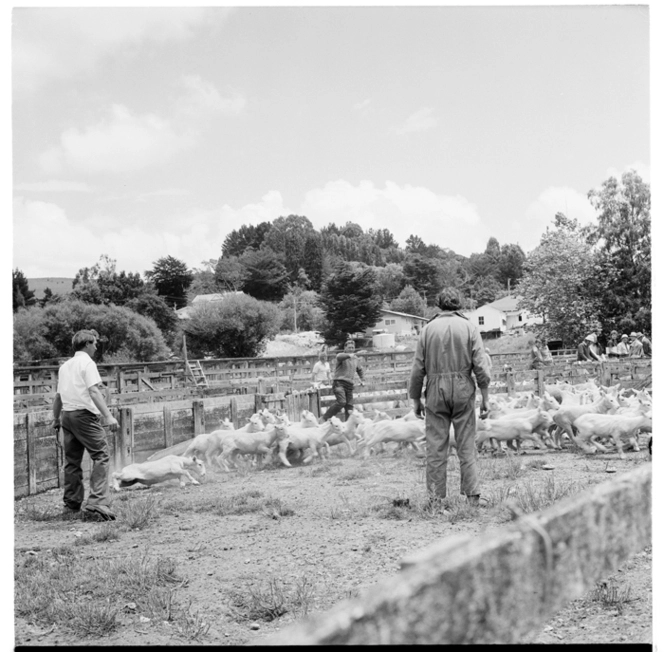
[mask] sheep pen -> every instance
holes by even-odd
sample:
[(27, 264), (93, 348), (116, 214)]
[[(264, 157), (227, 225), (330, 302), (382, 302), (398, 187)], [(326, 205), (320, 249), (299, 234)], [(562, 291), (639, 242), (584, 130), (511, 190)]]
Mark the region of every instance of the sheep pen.
[[(346, 446), (334, 446), (327, 458), (286, 468), (277, 459), (259, 468), (242, 459), (230, 473), (211, 468), (199, 486), (187, 485), (183, 490), (175, 480), (145, 490), (137, 485), (112, 496), (117, 522), (100, 524), (61, 518), (61, 488), (15, 501), (15, 645), (254, 645), (311, 614), (320, 613), (398, 573), (400, 560), (442, 538), (462, 534), (488, 536), (511, 520), (514, 508), (529, 514), (650, 461), (647, 446), (628, 452), (624, 461), (611, 452), (585, 456), (572, 447), (561, 450), (526, 448), (524, 455), (479, 455), (479, 472), (487, 507), (469, 508), (459, 495), (459, 470), (456, 455), (450, 455), (447, 499), (439, 507), (426, 507), (424, 458), (415, 450), (388, 443), (385, 450), (366, 456), (350, 455)], [(602, 579), (583, 599), (572, 601), (526, 643), (650, 643), (652, 639), (651, 547), (627, 560), (616, 574)]]

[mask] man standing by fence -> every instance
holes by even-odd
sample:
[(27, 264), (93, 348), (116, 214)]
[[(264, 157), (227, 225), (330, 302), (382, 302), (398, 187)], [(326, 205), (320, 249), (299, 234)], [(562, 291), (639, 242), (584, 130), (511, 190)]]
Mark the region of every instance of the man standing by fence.
[(75, 355), (59, 368), (57, 391), (53, 406), (54, 428), (63, 430), (65, 463), (64, 476), (64, 497), (65, 513), (75, 513), (80, 511), (84, 500), (84, 491), (82, 461), (85, 449), (93, 461), (93, 468), (89, 479), (90, 491), (83, 514), (101, 520), (115, 520), (115, 516), (111, 510), (108, 492), (109, 449), (101, 419), (114, 431), (118, 426), (118, 422), (110, 413), (100, 389), (102, 381), (95, 363), (92, 359), (97, 347), (98, 333), (92, 330), (80, 330), (71, 339)]
[(360, 379), (360, 385), (363, 385), (363, 369), (358, 358), (355, 354), (355, 345), (352, 340), (348, 340), (345, 344), (343, 352), (336, 355), (336, 364), (333, 377), (332, 388), (335, 398), (335, 403), (331, 405), (322, 417), (322, 422), (325, 422), (344, 409), (346, 420), (353, 409), (353, 401), (354, 379), (356, 372)]
[[(454, 288), (446, 288), (438, 296), (438, 306), (443, 311), (429, 321), (419, 336), (410, 376), (409, 393), (415, 414), (422, 417), (426, 409), (425, 431), (426, 439), (426, 485), (431, 500), (446, 498), (447, 466), (450, 442), (449, 429), (453, 423), (461, 477), (461, 493), (465, 494), (469, 503), (479, 506), (480, 498), (479, 484), (476, 468), (477, 452), (475, 442), (476, 427), (475, 400), (476, 385), (470, 373), (474, 374), (481, 392), (481, 412), (488, 411), (488, 391), (490, 375), (479, 330), (460, 312), (461, 297)], [(425, 407), (421, 402), (422, 383), (426, 376)]]

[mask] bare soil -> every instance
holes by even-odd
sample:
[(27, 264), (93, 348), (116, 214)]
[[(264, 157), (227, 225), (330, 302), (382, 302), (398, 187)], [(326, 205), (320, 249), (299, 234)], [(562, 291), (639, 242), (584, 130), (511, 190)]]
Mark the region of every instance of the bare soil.
[[(458, 460), (450, 458), (448, 515), (424, 510), (424, 460), (411, 449), (390, 450), (365, 458), (349, 455), (343, 446), (333, 448), (329, 459), (289, 468), (274, 464), (260, 470), (248, 464), (230, 474), (210, 469), (200, 486), (188, 485), (182, 490), (174, 480), (145, 490), (137, 485), (113, 496), (119, 539), (96, 542), (90, 537), (104, 525), (60, 518), (44, 521), (34, 520), (34, 511), (60, 508), (61, 489), (15, 502), (15, 564), (18, 569), (29, 556), (51, 561), (54, 549), (71, 546), (81, 563), (137, 555), (173, 560), (184, 582), (177, 588), (176, 604), (187, 605), (195, 626), (183, 629), (172, 622), (149, 619), (126, 596), (117, 596), (116, 626), (107, 636), (80, 636), (66, 619), (51, 623), (15, 616), (15, 645), (252, 645), (310, 613), (321, 612), (397, 573), (401, 558), (445, 536), (468, 533), (479, 536), (504, 525), (510, 516), (500, 497), (512, 485), (512, 495), (552, 488), (551, 475), (560, 498), (605, 481), (650, 460), (647, 451), (629, 453), (623, 462), (613, 455), (585, 456), (572, 451), (542, 451), (530, 449), (522, 457), (481, 455), (480, 466), (483, 494), (491, 502), (488, 508), (468, 509), (458, 495)], [(622, 599), (601, 598), (601, 590), (568, 604), (525, 643), (652, 643), (652, 563), (650, 547), (630, 559), (614, 576), (601, 579)], [(153, 517), (144, 529), (128, 529), (122, 519), (128, 507), (151, 496), (157, 499)], [(256, 607), (259, 596), (281, 605), (286, 612), (273, 618)], [(253, 500), (259, 506), (255, 512), (239, 509)], [(395, 507), (394, 502), (408, 499), (409, 506)]]

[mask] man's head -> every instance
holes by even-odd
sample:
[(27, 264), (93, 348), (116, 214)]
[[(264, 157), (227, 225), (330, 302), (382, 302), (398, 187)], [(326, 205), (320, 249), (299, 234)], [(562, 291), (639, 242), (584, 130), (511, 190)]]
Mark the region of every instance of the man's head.
[(327, 361), (327, 354), (323, 352), (321, 352), (318, 357), (319, 361), (323, 362)]
[(89, 346), (91, 351), (96, 349), (98, 338), (99, 340), (99, 335), (96, 330), (92, 329), (88, 330), (81, 330), (75, 333), (72, 339), (72, 346), (75, 352), (76, 351), (86, 350)]
[(353, 340), (347, 340), (344, 345), (344, 351), (350, 352), (355, 350), (355, 344)]
[(437, 304), (440, 309), (446, 311), (455, 311), (461, 309), (461, 294), (454, 288), (449, 287), (442, 290), (437, 297)]

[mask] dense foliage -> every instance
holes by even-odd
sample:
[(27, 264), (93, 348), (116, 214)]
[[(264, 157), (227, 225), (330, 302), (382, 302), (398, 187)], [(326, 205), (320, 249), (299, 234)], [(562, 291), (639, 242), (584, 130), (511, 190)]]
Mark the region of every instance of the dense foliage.
[(169, 352), (163, 337), (156, 325), (151, 319), (142, 316), (125, 307), (85, 303), (76, 299), (50, 304), (43, 308), (35, 307), (18, 311), (14, 318), (14, 360), (21, 363), (50, 358), (70, 357), (73, 353), (71, 343), (73, 335), (80, 329), (95, 329), (100, 335), (100, 346), (97, 352), (98, 361), (109, 362), (116, 358), (150, 361), (165, 359)]
[(378, 320), (382, 303), (381, 296), (375, 292), (376, 279), (372, 269), (364, 265), (348, 263), (341, 263), (327, 281), (322, 291), (320, 301), (325, 313), (326, 321), (322, 334), (327, 344), (343, 345), (350, 335), (374, 326)]
[(158, 259), (153, 265), (152, 270), (145, 271), (145, 276), (153, 282), (158, 294), (164, 298), (170, 304), (177, 308), (183, 308), (187, 303), (187, 291), (194, 278), (194, 273), (190, 270), (185, 263), (169, 255)]
[(233, 295), (226, 296), (223, 301), (202, 304), (192, 311), (190, 319), (183, 320), (181, 328), (186, 337), (187, 352), (190, 357), (199, 358), (207, 356), (216, 357), (255, 357), (263, 350), (266, 342), (278, 332), (282, 316), (276, 305), (258, 300), (248, 295)]

